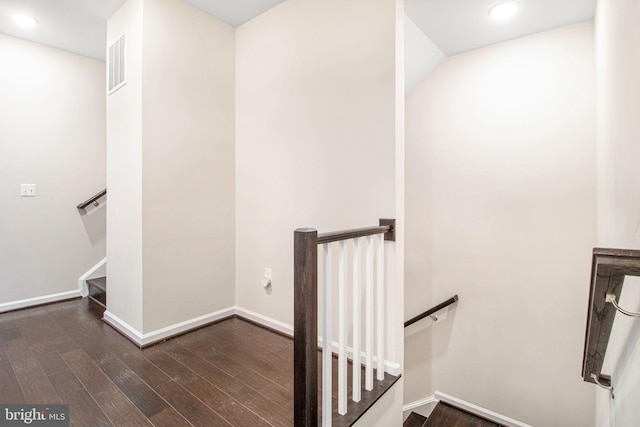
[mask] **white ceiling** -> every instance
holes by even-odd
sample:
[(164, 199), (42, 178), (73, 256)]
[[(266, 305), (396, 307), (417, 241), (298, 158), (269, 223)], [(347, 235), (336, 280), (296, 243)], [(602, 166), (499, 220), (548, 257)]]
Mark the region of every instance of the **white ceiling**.
[[(17, 37), (98, 59), (104, 60), (106, 45), (106, 20), (123, 4), (125, 0), (0, 0), (0, 32)], [(13, 22), (12, 16), (17, 13), (27, 14), (38, 20), (38, 26), (32, 29), (22, 29)]]
[[(0, 32), (104, 61), (106, 46), (106, 22), (127, 0), (0, 0)], [(284, 0), (183, 0), (231, 25), (236, 27), (282, 2)], [(24, 13), (36, 18), (39, 23), (36, 28), (27, 30), (17, 27), (13, 21), (12, 16), (17, 13)]]
[(520, 6), (517, 14), (507, 21), (494, 21), (488, 15), (489, 8), (502, 0), (405, 0), (405, 13), (440, 49), (444, 54), (448, 56), (496, 43), (584, 21), (593, 19), (596, 0), (520, 0)]
[[(406, 14), (447, 56), (502, 41), (574, 23), (585, 21), (593, 18), (596, 0), (521, 0), (521, 9), (514, 19), (501, 23), (491, 22), (486, 11), (500, 0), (405, 0)], [(106, 21), (126, 0), (0, 0), (0, 32), (98, 59), (104, 60), (106, 40)], [(238, 26), (285, 0), (184, 0), (233, 26)], [(25, 30), (17, 27), (12, 20), (13, 13), (26, 13), (36, 18), (40, 23), (35, 29)]]

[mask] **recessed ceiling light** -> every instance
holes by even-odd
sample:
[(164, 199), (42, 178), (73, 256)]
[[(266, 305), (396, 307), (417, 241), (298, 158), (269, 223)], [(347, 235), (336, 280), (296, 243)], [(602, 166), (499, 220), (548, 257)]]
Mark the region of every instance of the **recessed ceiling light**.
[(491, 7), (488, 12), (489, 16), (493, 19), (498, 20), (505, 20), (513, 16), (517, 12), (520, 2), (517, 0), (509, 0), (497, 4)]
[(24, 28), (31, 28), (35, 27), (38, 23), (36, 19), (30, 16), (22, 14), (17, 14), (13, 16), (13, 18), (14, 22), (18, 25)]

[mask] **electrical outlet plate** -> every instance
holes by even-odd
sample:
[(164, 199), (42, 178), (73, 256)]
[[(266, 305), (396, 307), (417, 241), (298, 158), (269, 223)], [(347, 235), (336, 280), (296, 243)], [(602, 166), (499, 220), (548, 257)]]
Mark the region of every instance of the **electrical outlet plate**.
[(21, 188), (20, 195), (22, 197), (35, 197), (36, 195), (35, 184), (21, 184)]
[(264, 277), (268, 279), (272, 279), (272, 269), (267, 267), (265, 267), (264, 272)]

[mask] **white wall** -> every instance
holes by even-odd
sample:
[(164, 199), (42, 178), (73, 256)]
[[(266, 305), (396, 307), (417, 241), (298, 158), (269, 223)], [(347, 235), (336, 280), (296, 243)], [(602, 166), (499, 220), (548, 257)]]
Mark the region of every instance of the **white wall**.
[[(391, 286), (402, 287), (403, 205), (404, 187), (403, 164), (403, 49), (402, 42), (403, 22), (402, 2), (394, 0), (333, 0), (322, 2), (288, 0), (238, 28), (236, 32), (236, 304), (290, 325), (293, 321), (293, 231), (302, 226), (327, 231), (377, 224), (378, 218), (398, 216), (399, 236), (391, 255), (397, 265), (388, 271), (397, 274)], [(384, 421), (395, 420), (398, 426), (401, 422), (402, 388), (397, 387), (372, 414)], [(391, 291), (389, 316), (396, 339), (400, 338), (402, 315), (402, 289)], [(265, 267), (273, 268), (272, 288), (265, 292), (259, 284)], [(396, 362), (402, 361), (402, 344), (398, 341), (387, 357)]]
[[(407, 225), (405, 310), (408, 318), (457, 293), (460, 298), (457, 307), (449, 311), (446, 318), (406, 341), (405, 402), (425, 397), (437, 390), (530, 424), (544, 426), (593, 425), (593, 390), (578, 376), (581, 364), (590, 268), (590, 253), (595, 241), (596, 208), (595, 191), (595, 116), (593, 24), (583, 23), (453, 56), (444, 61), (407, 99)], [(430, 365), (411, 368), (422, 356)]]
[(176, 0), (145, 2), (130, 0), (109, 20), (109, 42), (127, 31), (127, 85), (108, 97), (109, 148), (109, 195), (113, 194), (109, 215), (109, 263), (108, 319), (113, 315), (138, 336), (208, 315), (234, 305), (234, 52), (234, 32), (233, 28), (183, 2)]
[(235, 241), (234, 86), (235, 52), (233, 27), (179, 0), (157, 0), (144, 5), (142, 128), (142, 206), (144, 302), (144, 331), (148, 332), (234, 306)]
[[(89, 210), (88, 214), (80, 215), (75, 206), (105, 187), (105, 126), (104, 63), (91, 59), (0, 34), (0, 94), (0, 220), (0, 311), (44, 301), (40, 298), (62, 293), (69, 296), (78, 290), (77, 279), (105, 256), (105, 209)], [(20, 198), (21, 183), (36, 184), (36, 198)]]
[[(638, 226), (640, 215), (640, 200), (637, 191), (640, 185), (640, 170), (637, 165), (637, 160), (640, 156), (640, 79), (640, 27), (637, 20), (640, 15), (640, 3), (632, 0), (601, 0), (597, 2), (596, 21), (597, 100), (598, 190), (598, 246), (606, 247), (640, 249), (640, 233)], [(611, 400), (608, 392), (597, 389), (596, 410), (596, 426), (627, 426), (636, 425), (640, 415), (637, 403), (640, 398), (640, 369), (637, 362), (640, 357), (640, 321), (617, 314), (603, 369), (604, 374), (611, 374), (615, 391), (615, 400)], [(626, 279), (620, 305), (632, 311), (640, 311), (640, 281)]]
[[(308, 226), (325, 231), (377, 224), (379, 217), (394, 217), (396, 119), (395, 114), (396, 0), (361, 0), (313, 2), (297, 0), (288, 0), (238, 28), (236, 36), (236, 304), (288, 324), (293, 323), (293, 233), (296, 228)], [(268, 293), (263, 290), (259, 283), (265, 266), (273, 268), (273, 287)]]
[(143, 329), (142, 296), (143, 277), (142, 272), (142, 87), (142, 22), (143, 4), (142, 0), (129, 0), (109, 19), (107, 27), (107, 44), (111, 45), (126, 31), (127, 67), (126, 76), (127, 84), (114, 93), (107, 97), (107, 180), (109, 199), (107, 219), (108, 298), (107, 305), (108, 311), (140, 333)]
[[(401, 43), (403, 27), (402, 2), (394, 0), (331, 0), (323, 2), (288, 0), (238, 28), (236, 37), (236, 304), (290, 325), (293, 321), (293, 237), (295, 228), (311, 227), (326, 231), (378, 224), (378, 218), (398, 216), (399, 237), (391, 256), (397, 264), (388, 272), (397, 275), (391, 286), (402, 288), (403, 205), (404, 187), (403, 164), (403, 47)], [(372, 413), (386, 425), (399, 425), (401, 420), (402, 388), (397, 386)], [(389, 303), (395, 338), (401, 340), (402, 289), (392, 290)], [(260, 282), (265, 266), (273, 269), (272, 289), (262, 290)], [(402, 343), (395, 341), (393, 351), (386, 355), (394, 362), (402, 361)]]

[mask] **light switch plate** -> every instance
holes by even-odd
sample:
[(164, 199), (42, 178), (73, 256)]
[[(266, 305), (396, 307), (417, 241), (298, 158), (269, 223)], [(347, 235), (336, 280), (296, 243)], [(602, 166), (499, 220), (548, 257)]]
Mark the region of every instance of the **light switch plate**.
[(20, 193), (21, 197), (35, 197), (36, 195), (36, 188), (35, 184), (21, 184), (21, 191)]

